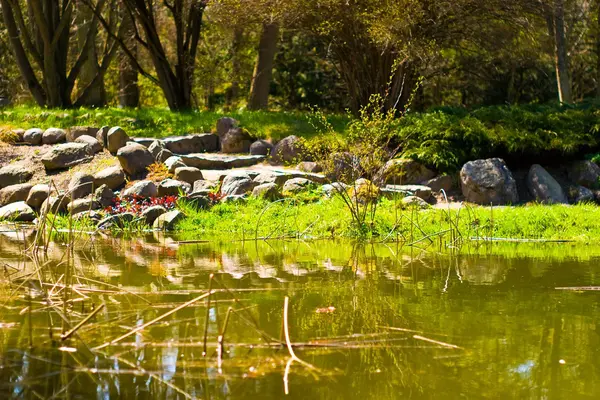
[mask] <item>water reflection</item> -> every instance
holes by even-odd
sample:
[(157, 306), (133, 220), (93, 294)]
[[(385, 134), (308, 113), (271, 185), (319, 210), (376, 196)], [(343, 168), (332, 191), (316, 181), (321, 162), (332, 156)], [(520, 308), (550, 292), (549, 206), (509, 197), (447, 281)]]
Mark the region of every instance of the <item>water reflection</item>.
[[(342, 399), (495, 397), (553, 398), (598, 397), (600, 362), (599, 292), (563, 291), (555, 287), (599, 285), (597, 254), (594, 250), (565, 247), (521, 247), (466, 249), (456, 254), (441, 254), (431, 250), (403, 249), (391, 244), (361, 245), (345, 242), (267, 242), (177, 244), (177, 239), (156, 233), (141, 239), (96, 238), (79, 243), (67, 258), (68, 248), (60, 242), (51, 243), (42, 265), (23, 253), (32, 234), (0, 233), (0, 263), (5, 266), (2, 283), (0, 397), (43, 398), (143, 398), (278, 399), (284, 396), (283, 374), (290, 355), (277, 341), (281, 338), (283, 297), (291, 297), (291, 334), (299, 357), (318, 368), (317, 374), (295, 362), (290, 368), (288, 398)], [(215, 275), (215, 287), (227, 287), (233, 294), (223, 291), (214, 296), (207, 315), (207, 300), (199, 301), (109, 347), (89, 351), (155, 319), (206, 290), (211, 273)], [(106, 307), (68, 341), (60, 341), (64, 318), (78, 322), (101, 303)], [(221, 334), (229, 306), (235, 309), (227, 326), (222, 363), (216, 358), (217, 337)], [(51, 304), (71, 289), (71, 299), (57, 308)], [(207, 342), (209, 357), (203, 357), (205, 319), (208, 314)], [(54, 283), (50, 289), (39, 286), (42, 279)], [(61, 285), (71, 274), (73, 289)], [(77, 348), (76, 352), (60, 351), (61, 347)], [(21, 288), (31, 286), (32, 298)]]

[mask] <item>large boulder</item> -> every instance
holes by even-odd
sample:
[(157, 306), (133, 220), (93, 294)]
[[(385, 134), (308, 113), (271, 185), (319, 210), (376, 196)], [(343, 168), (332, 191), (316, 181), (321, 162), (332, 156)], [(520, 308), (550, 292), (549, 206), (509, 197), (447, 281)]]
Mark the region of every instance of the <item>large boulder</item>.
[(44, 131), (38, 128), (33, 128), (26, 130), (23, 135), (23, 141), (31, 145), (40, 145), (42, 142), (42, 138)]
[(165, 160), (164, 163), (167, 168), (169, 173), (174, 174), (177, 168), (186, 167), (187, 165), (182, 159), (181, 157), (177, 156), (172, 156)]
[(36, 216), (32, 208), (23, 201), (13, 203), (9, 204), (0, 208), (0, 220), (7, 220), (17, 222), (30, 222), (34, 220)]
[(48, 197), (52, 189), (49, 184), (35, 184), (30, 190), (26, 199), (26, 203), (31, 207), (37, 210)]
[(152, 154), (157, 162), (165, 162), (169, 158), (173, 156), (172, 152), (166, 148), (162, 142), (158, 140), (154, 140), (148, 147), (148, 151)]
[(166, 213), (167, 211), (163, 206), (157, 205), (155, 206), (151, 206), (146, 209), (141, 213), (141, 217), (145, 222), (148, 226), (152, 226), (155, 220), (161, 215)]
[(11, 185), (0, 189), (0, 206), (20, 201), (24, 201), (27, 199), (29, 192), (33, 186), (32, 184), (28, 183), (23, 183), (21, 184)]
[(180, 167), (175, 169), (174, 178), (179, 181), (186, 182), (192, 186), (195, 182), (199, 180), (203, 180), (203, 176), (201, 171), (197, 168), (191, 167)]
[(97, 210), (101, 208), (101, 206), (99, 202), (92, 198), (80, 198), (82, 199), (77, 199), (67, 204), (67, 211), (72, 215), (87, 211), (93, 210)]
[(513, 204), (518, 202), (518, 195), (515, 181), (510, 171), (502, 159), (496, 158), (490, 159), (482, 159), (468, 162), (461, 168), (460, 175), (462, 192), (468, 202), (485, 205), (491, 205)]
[(73, 199), (79, 199), (87, 196), (91, 194), (94, 188), (94, 177), (88, 173), (82, 172), (78, 172), (73, 175), (70, 181), (68, 187), (68, 191), (67, 195)]
[(420, 163), (411, 159), (403, 158), (396, 158), (388, 161), (383, 168), (382, 175), (382, 182), (389, 184), (419, 184), (435, 177), (435, 173)]
[(175, 226), (184, 216), (179, 210), (173, 210), (166, 213), (162, 214), (154, 221), (153, 226), (154, 229), (165, 230), (172, 230)]
[(219, 183), (219, 181), (202, 180), (198, 180), (193, 183), (193, 190), (191, 194), (203, 192), (201, 193), (206, 193), (210, 192), (214, 190), (218, 187)]
[(252, 141), (248, 133), (244, 130), (240, 128), (232, 128), (225, 134), (220, 138), (221, 146), (221, 151), (224, 153), (247, 153), (249, 152)]
[(191, 184), (173, 179), (165, 179), (159, 183), (158, 188), (158, 197), (169, 196), (175, 196), (181, 193), (186, 194), (190, 192), (192, 188)]
[(110, 189), (107, 185), (102, 185), (96, 189), (92, 197), (103, 207), (107, 207), (113, 204), (114, 199), (115, 195), (114, 191)]
[(0, 169), (0, 189), (11, 185), (28, 182), (33, 176), (34, 172), (29, 166), (21, 164), (15, 163), (13, 164), (9, 164), (1, 168)]
[(117, 157), (123, 170), (130, 176), (141, 176), (147, 172), (147, 167), (155, 162), (154, 158), (147, 148), (139, 144), (133, 143), (119, 149), (117, 153)]
[(568, 176), (570, 180), (578, 185), (584, 186), (590, 188), (594, 188), (600, 185), (599, 177), (600, 179), (600, 167), (595, 163), (586, 159), (585, 161), (579, 161), (575, 162), (568, 166), (567, 170)]
[(97, 187), (104, 185), (113, 190), (118, 189), (125, 184), (125, 174), (120, 166), (112, 166), (104, 169), (98, 172), (94, 176), (94, 186)]
[(219, 136), (208, 133), (205, 134), (194, 134), (185, 136), (171, 137), (163, 139), (163, 143), (167, 149), (176, 154), (185, 154), (209, 152), (214, 152), (219, 150)]
[(265, 156), (242, 155), (220, 154), (191, 154), (181, 156), (181, 160), (188, 166), (195, 167), (204, 170), (206, 169), (211, 170), (225, 170), (235, 168), (243, 168), (258, 164), (264, 160)]
[(114, 127), (110, 128), (106, 134), (106, 147), (109, 151), (113, 155), (117, 153), (119, 149), (125, 146), (130, 139), (126, 132), (120, 127)]
[(251, 176), (245, 172), (234, 172), (227, 175), (224, 179), (221, 186), (221, 193), (226, 196), (231, 195), (241, 195), (252, 191), (257, 184), (253, 181)]
[(82, 163), (91, 161), (93, 159), (93, 155), (88, 145), (81, 143), (63, 143), (65, 144), (60, 144), (53, 147), (41, 157), (42, 163), (46, 169), (50, 171), (53, 170), (65, 169)]
[(296, 169), (297, 169), (304, 172), (314, 173), (318, 173), (323, 171), (322, 167), (317, 163), (316, 162), (308, 161), (304, 161), (299, 163), (296, 167)]
[(272, 201), (279, 199), (281, 196), (279, 192), (279, 186), (274, 183), (265, 183), (254, 187), (252, 192), (252, 196), (266, 199)]
[(44, 214), (48, 213), (55, 214), (63, 213), (66, 209), (67, 204), (70, 202), (70, 198), (61, 194), (57, 196), (50, 196), (42, 203), (40, 213)]
[(75, 126), (70, 128), (66, 134), (66, 140), (70, 142), (74, 142), (78, 138), (83, 136), (87, 136), (96, 138), (97, 132), (98, 134), (98, 129), (93, 127), (87, 126)]
[(316, 185), (313, 181), (303, 178), (293, 178), (286, 181), (283, 186), (283, 194), (293, 194), (309, 189)]
[(359, 157), (349, 152), (336, 152), (336, 153), (331, 154), (330, 168), (327, 168), (326, 174), (330, 181), (354, 181), (362, 176), (364, 171), (361, 165)]
[(107, 148), (108, 144), (107, 143), (107, 136), (108, 132), (111, 128), (107, 126), (104, 126), (99, 129), (98, 130), (95, 136), (99, 143), (105, 148)]
[(82, 135), (73, 140), (74, 143), (81, 143), (85, 144), (89, 146), (90, 150), (93, 154), (98, 153), (102, 151), (102, 145), (95, 137), (87, 135)]
[(113, 227), (117, 227), (122, 228), (128, 223), (132, 222), (136, 217), (133, 213), (125, 212), (120, 214), (110, 215), (99, 221), (97, 227), (100, 229), (107, 229)]
[(300, 140), (297, 136), (292, 135), (285, 138), (280, 141), (275, 145), (271, 154), (271, 162), (274, 164), (281, 164), (292, 163), (301, 161), (301, 150)]
[(527, 186), (531, 194), (537, 201), (549, 204), (560, 203), (567, 204), (568, 200), (560, 185), (544, 168), (537, 164), (533, 164), (530, 168), (527, 179)]
[(576, 204), (579, 203), (590, 203), (595, 201), (595, 195), (593, 191), (583, 186), (570, 186), (567, 191), (567, 197), (570, 203)]
[(281, 186), (289, 179), (294, 178), (289, 174), (284, 172), (274, 171), (267, 171), (262, 172), (253, 179), (256, 184), (260, 185), (268, 183), (274, 183)]
[(422, 182), (422, 186), (423, 185), (430, 187), (432, 191), (437, 192), (445, 191), (446, 193), (450, 191), (454, 188), (454, 179), (449, 175), (441, 175), (434, 178)]
[(267, 156), (271, 153), (273, 149), (273, 145), (270, 143), (264, 140), (258, 140), (251, 144), (251, 145), (249, 149), (249, 153), (252, 155), (260, 155)]
[(404, 197), (409, 196), (415, 196), (420, 198), (426, 201), (430, 199), (432, 195), (432, 190), (430, 187), (423, 185), (387, 185), (381, 190), (384, 195), (389, 197), (393, 197), (395, 195), (399, 195)]
[(57, 128), (49, 128), (44, 131), (42, 138), (42, 144), (52, 145), (60, 143), (65, 142), (67, 134), (63, 129)]
[(229, 117), (223, 117), (218, 120), (216, 126), (217, 131), (217, 135), (221, 138), (227, 134), (230, 130), (238, 127), (239, 126), (239, 122), (233, 118)]
[(154, 182), (145, 180), (137, 182), (133, 185), (122, 192), (122, 197), (129, 197), (150, 198), (158, 196), (158, 189)]

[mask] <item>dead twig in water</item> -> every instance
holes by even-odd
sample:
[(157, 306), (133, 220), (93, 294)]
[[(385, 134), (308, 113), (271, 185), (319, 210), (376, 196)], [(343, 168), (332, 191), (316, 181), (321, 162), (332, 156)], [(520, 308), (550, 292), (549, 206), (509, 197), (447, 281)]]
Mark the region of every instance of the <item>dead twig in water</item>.
[(462, 349), (461, 347), (451, 344), (443, 342), (428, 338), (418, 335), (413, 335), (414, 340), (415, 339), (420, 340), (439, 345), (443, 347), (455, 349)]
[(70, 330), (61, 336), (61, 340), (63, 340), (63, 341), (67, 339), (75, 333), (80, 328), (98, 313), (105, 307), (104, 303), (98, 307), (94, 310), (86, 317), (74, 327)]

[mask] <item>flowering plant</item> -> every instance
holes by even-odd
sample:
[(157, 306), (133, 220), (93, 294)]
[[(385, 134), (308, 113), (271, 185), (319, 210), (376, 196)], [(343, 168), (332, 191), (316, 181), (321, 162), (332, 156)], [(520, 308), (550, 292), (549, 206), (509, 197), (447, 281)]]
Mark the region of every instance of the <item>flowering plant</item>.
[(140, 215), (146, 209), (153, 206), (163, 206), (166, 210), (171, 210), (175, 208), (179, 196), (173, 195), (169, 196), (145, 198), (138, 196), (115, 197), (112, 204), (105, 209), (105, 211), (111, 214), (118, 214), (126, 212), (130, 212), (136, 215)]

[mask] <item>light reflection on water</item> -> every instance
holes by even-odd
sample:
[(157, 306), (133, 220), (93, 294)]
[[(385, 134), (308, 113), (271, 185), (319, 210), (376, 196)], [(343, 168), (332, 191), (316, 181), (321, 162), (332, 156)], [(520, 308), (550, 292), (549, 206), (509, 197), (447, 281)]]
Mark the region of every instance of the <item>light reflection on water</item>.
[[(65, 282), (70, 262), (74, 282), (93, 279), (93, 291), (75, 290), (71, 295), (76, 299), (63, 310), (61, 297), (68, 289), (52, 286), (52, 302), (60, 301), (60, 307), (50, 308), (38, 278), (24, 282), (23, 277), (37, 273), (38, 264), (23, 255), (23, 243), (0, 235), (0, 265), (5, 265), (0, 313), (2, 347), (0, 397), (41, 398), (143, 398), (278, 399), (284, 397), (284, 372), (289, 359), (288, 350), (276, 343), (281, 337), (283, 297), (290, 296), (290, 332), (299, 357), (317, 368), (316, 372), (295, 361), (290, 367), (288, 398), (347, 399), (394, 398), (517, 398), (597, 398), (600, 394), (600, 320), (598, 304), (600, 293), (554, 289), (560, 287), (600, 285), (596, 250), (569, 246), (525, 246), (471, 250), (452, 255), (398, 247), (392, 244), (363, 245), (347, 242), (257, 242), (177, 245), (174, 239), (158, 235), (128, 241), (106, 237), (76, 248), (67, 264), (64, 244), (52, 243), (43, 272), (45, 282)], [(208, 315), (208, 357), (202, 357), (207, 302), (200, 301), (112, 346), (96, 351), (89, 350), (142, 325), (207, 290), (210, 273), (215, 275), (215, 286), (229, 288), (235, 295), (222, 291), (213, 296)], [(67, 341), (60, 341), (63, 311), (76, 323), (102, 303), (106, 308)], [(220, 368), (216, 356), (216, 344), (229, 306), (235, 309), (226, 330), (224, 355)], [(31, 286), (31, 302), (19, 285)], [(59, 351), (59, 347), (76, 347), (77, 353)], [(141, 292), (149, 304), (131, 294)]]

